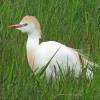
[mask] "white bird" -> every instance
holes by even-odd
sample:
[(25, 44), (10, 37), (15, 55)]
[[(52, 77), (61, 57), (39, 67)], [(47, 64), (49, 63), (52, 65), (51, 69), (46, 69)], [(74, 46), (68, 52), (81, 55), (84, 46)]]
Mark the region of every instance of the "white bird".
[[(27, 56), (28, 62), (30, 66), (33, 71), (33, 73), (36, 69), (40, 69), (48, 63), (51, 58), (53, 59), (51, 61), (46, 69), (46, 74), (45, 74), (47, 79), (48, 79), (52, 76), (54, 80), (56, 77), (56, 75), (59, 76), (60, 71), (59, 66), (61, 66), (61, 70), (64, 72), (67, 72), (68, 68), (69, 68), (71, 72), (73, 71), (75, 77), (79, 77), (82, 71), (82, 66), (85, 67), (87, 66), (85, 65), (89, 65), (89, 67), (91, 67), (95, 64), (86, 59), (81, 55), (80, 55), (78, 51), (72, 48), (66, 46), (62, 44), (55, 41), (51, 41), (43, 42), (39, 44), (39, 40), (41, 37), (42, 32), (41, 31), (40, 24), (35, 16), (25, 16), (21, 21), (19, 24), (17, 24), (9, 26), (10, 27), (15, 28), (23, 32), (26, 32), (28, 36), (26, 47), (27, 51)], [(88, 79), (92, 79), (93, 77), (93, 73), (88, 67), (86, 71), (86, 76)], [(55, 56), (53, 58), (51, 57), (55, 54)], [(84, 66), (81, 64), (84, 63)], [(56, 69), (56, 73), (55, 71)], [(58, 74), (56, 74), (57, 72)], [(56, 55), (55, 53), (56, 52)]]

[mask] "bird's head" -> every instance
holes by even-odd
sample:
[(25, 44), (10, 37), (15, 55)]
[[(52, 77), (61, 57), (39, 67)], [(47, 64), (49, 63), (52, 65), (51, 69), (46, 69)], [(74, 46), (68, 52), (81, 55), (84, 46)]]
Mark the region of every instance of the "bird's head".
[(39, 37), (40, 39), (41, 37), (41, 30), (40, 25), (36, 17), (34, 16), (27, 16), (23, 17), (23, 18), (20, 23), (14, 25), (10, 25), (9, 27), (17, 29), (23, 32), (25, 32), (29, 34), (32, 33), (37, 32), (37, 34)]

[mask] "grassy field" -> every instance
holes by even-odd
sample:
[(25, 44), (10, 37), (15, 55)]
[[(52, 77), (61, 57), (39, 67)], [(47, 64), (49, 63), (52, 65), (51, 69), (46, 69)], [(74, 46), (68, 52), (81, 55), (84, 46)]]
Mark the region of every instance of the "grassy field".
[(68, 74), (67, 76), (66, 74), (66, 79), (62, 79), (52, 83), (52, 81), (48, 82), (44, 79), (36, 78), (33, 74), (27, 62), (26, 53), (26, 43), (27, 35), (23, 35), (22, 33), (17, 30), (12, 30), (7, 27), (8, 25), (12, 24), (17, 23), (21, 20), (23, 16), (28, 15), (33, 15), (37, 17), (41, 24), (42, 29), (43, 33), (42, 37), (42, 41), (55, 40), (60, 42), (68, 46), (79, 49), (83, 49), (84, 52), (89, 56), (91, 60), (99, 64), (100, 64), (100, 9), (100, 0), (0, 0), (0, 100), (100, 100), (100, 68), (96, 68), (94, 72), (94, 79), (91, 81), (87, 81), (83, 76), (83, 78), (75, 79)]

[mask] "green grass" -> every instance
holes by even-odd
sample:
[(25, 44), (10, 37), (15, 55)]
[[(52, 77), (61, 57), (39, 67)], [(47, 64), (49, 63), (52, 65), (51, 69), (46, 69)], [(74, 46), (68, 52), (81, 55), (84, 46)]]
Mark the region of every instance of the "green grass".
[(55, 40), (74, 48), (83, 49), (84, 52), (88, 54), (92, 61), (93, 61), (100, 64), (100, 9), (100, 0), (0, 0), (0, 100), (99, 100), (100, 98), (100, 68), (97, 68), (94, 73), (94, 78), (92, 81), (88, 81), (83, 78), (81, 79), (75, 79), (70, 76), (71, 75), (66, 75), (66, 79), (57, 80), (57, 82), (51, 83), (53, 82), (48, 82), (44, 79), (40, 79), (35, 77), (32, 72), (27, 62), (26, 51), (26, 47), (25, 47), (27, 36), (16, 30), (12, 30), (7, 27), (7, 26), (11, 24), (18, 23), (24, 15), (32, 15), (36, 16), (41, 24), (42, 29), (43, 33), (42, 37), (42, 41)]

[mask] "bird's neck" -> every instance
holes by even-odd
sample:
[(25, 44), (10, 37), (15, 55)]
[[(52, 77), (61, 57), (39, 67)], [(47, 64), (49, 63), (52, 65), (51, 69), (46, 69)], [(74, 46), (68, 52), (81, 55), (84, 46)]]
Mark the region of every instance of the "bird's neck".
[(38, 33), (33, 33), (35, 32), (31, 33), (28, 33), (28, 38), (26, 46), (27, 52), (27, 54), (28, 62), (33, 71), (38, 67), (36, 67), (37, 65), (37, 57), (36, 59), (37, 55), (37, 52), (39, 48), (39, 38), (37, 34)]
[(27, 49), (34, 49), (39, 46), (39, 38), (36, 32), (37, 31), (33, 32), (32, 32), (28, 34), (27, 47)]

